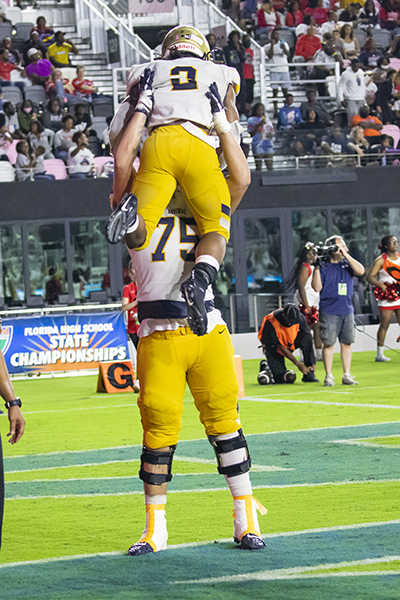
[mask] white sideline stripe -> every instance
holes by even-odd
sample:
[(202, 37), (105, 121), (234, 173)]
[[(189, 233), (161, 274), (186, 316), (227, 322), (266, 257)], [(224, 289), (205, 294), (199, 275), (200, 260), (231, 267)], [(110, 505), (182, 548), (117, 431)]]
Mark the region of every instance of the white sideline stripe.
[[(331, 388), (326, 388), (322, 387), (322, 388), (316, 390), (312, 390), (308, 391), (308, 390), (293, 392), (279, 394), (280, 397), (287, 396), (291, 397), (298, 395), (307, 395), (326, 393), (345, 393), (343, 394), (349, 393), (349, 389), (347, 385), (346, 388), (334, 390)], [(393, 385), (375, 386), (366, 386), (368, 387), (361, 386), (357, 388), (362, 390), (373, 389), (378, 389), (380, 390), (386, 388), (400, 387), (400, 384), (391, 384)], [(244, 399), (252, 399), (253, 397), (247, 395)]]
[(356, 407), (380, 408), (400, 410), (400, 406), (392, 405), (369, 404), (357, 403), (331, 402), (323, 401), (301, 400), (270, 399), (268, 398), (256, 398), (246, 397), (241, 399), (250, 401), (266, 403), (286, 403), (307, 404), (320, 405), (333, 406)]
[[(400, 423), (399, 419), (394, 421), (387, 421), (347, 425), (343, 426), (320, 427), (299, 429), (274, 431), (261, 433), (246, 433), (246, 437), (257, 437), (269, 435), (279, 435), (284, 434), (299, 433), (337, 429), (359, 428), (363, 427), (387, 425)], [(22, 455), (4, 456), (7, 460), (8, 458), (17, 459), (28, 457), (33, 457), (50, 456), (66, 454), (76, 454), (88, 452), (98, 452), (119, 449), (142, 448), (142, 444), (137, 444), (135, 445), (128, 445), (100, 448), (74, 450), (54, 451), (47, 453), (29, 454)], [(206, 437), (182, 440), (181, 443), (204, 441)]]
[(284, 569), (277, 569), (229, 576), (225, 576), (195, 580), (173, 581), (169, 583), (174, 584), (210, 584), (234, 582), (249, 581), (253, 580), (258, 581), (270, 581), (282, 579), (288, 579), (341, 576), (359, 576), (366, 573), (376, 575), (377, 573), (387, 575), (400, 574), (400, 570), (394, 571), (370, 571), (362, 572), (358, 571), (339, 573), (313, 573), (317, 571), (359, 566), (370, 565), (400, 561), (400, 556), (387, 556), (377, 558), (327, 564), (321, 564), (313, 566), (296, 567)]
[[(358, 529), (391, 525), (396, 524), (400, 524), (400, 519), (396, 520), (346, 525), (342, 525), (323, 528), (319, 528), (268, 534), (261, 536), (265, 539), (280, 537), (285, 537), (303, 535), (307, 535), (313, 533), (322, 533), (336, 531)], [(89, 558), (101, 556), (114, 556), (126, 554), (124, 552), (118, 551), (100, 553), (71, 555), (51, 558), (0, 564), (0, 568), (50, 563), (50, 562), (76, 560), (83, 558)], [(233, 542), (231, 537), (226, 539), (212, 540), (171, 545), (168, 545), (168, 549), (175, 549), (202, 546), (216, 543), (224, 543)]]
[(382, 444), (374, 442), (362, 441), (360, 440), (364, 440), (380, 438), (384, 439), (385, 438), (400, 438), (400, 434), (396, 434), (392, 435), (386, 435), (380, 436), (382, 435), (373, 436), (369, 438), (362, 438), (345, 440), (333, 440), (328, 443), (336, 443), (349, 445), (353, 445), (365, 447), (383, 448), (396, 449), (400, 449), (400, 446), (395, 444)]
[[(277, 485), (264, 485), (252, 486), (252, 490), (263, 489), (275, 489), (298, 488), (302, 487), (307, 488), (330, 486), (357, 485), (362, 484), (374, 484), (399, 483), (400, 479), (383, 479), (381, 480), (365, 480), (333, 482), (291, 484)], [(110, 496), (115, 497), (120, 496), (143, 495), (143, 490), (137, 491), (110, 493), (73, 494), (33, 496), (34, 495), (25, 496), (17, 496), (6, 498), (6, 501), (24, 500), (53, 499), (80, 498), (86, 498), (105, 497)], [(169, 490), (167, 494), (197, 493), (227, 491), (226, 487), (221, 488), (205, 488), (195, 489), (173, 490)]]
[(108, 406), (86, 407), (82, 407), (63, 409), (46, 410), (36, 411), (24, 411), (24, 414), (28, 414), (32, 415), (36, 414), (57, 413), (69, 412), (74, 411), (102, 410), (110, 409), (128, 407), (137, 407), (136, 403), (130, 404)]

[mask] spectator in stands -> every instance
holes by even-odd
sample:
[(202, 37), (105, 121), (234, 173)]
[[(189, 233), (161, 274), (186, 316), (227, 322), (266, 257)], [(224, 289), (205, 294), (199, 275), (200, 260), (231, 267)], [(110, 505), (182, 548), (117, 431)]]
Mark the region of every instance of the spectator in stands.
[(321, 153), (322, 155), (330, 157), (327, 165), (333, 166), (332, 161), (335, 157), (341, 159), (341, 155), (347, 154), (347, 142), (338, 125), (334, 124), (331, 128), (330, 132), (327, 136), (323, 138), (321, 145)]
[(51, 62), (47, 58), (42, 58), (39, 50), (31, 47), (27, 54), (31, 62), (26, 67), (26, 74), (28, 78), (32, 81), (32, 84), (45, 86), (46, 82), (48, 81), (54, 68)]
[(209, 44), (211, 53), (212, 61), (221, 64), (225, 64), (225, 56), (222, 48), (217, 45), (217, 39), (214, 33), (210, 33), (205, 36)]
[(394, 122), (395, 118), (392, 108), (393, 104), (393, 100), (397, 100), (399, 95), (398, 88), (400, 85), (400, 72), (397, 72), (393, 69), (388, 69), (386, 79), (380, 83), (377, 90), (375, 103), (376, 107), (376, 112), (383, 124), (389, 124)]
[(25, 181), (31, 179), (31, 175), (34, 180), (55, 179), (55, 176), (50, 174), (46, 174), (43, 159), (43, 154), (42, 149), (39, 148), (35, 151), (32, 150), (27, 140), (22, 140), (17, 143), (16, 149), (17, 151), (17, 158), (15, 166), (16, 176), (17, 181)]
[(366, 39), (363, 50), (359, 56), (359, 61), (363, 66), (364, 70), (371, 70), (377, 66), (378, 59), (382, 57), (382, 52), (376, 49), (376, 44), (375, 40), (371, 37)]
[(305, 11), (305, 15), (313, 15), (315, 19), (316, 25), (321, 25), (327, 21), (327, 9), (323, 5), (323, 0), (310, 0), (309, 4)]
[(34, 109), (32, 101), (29, 99), (25, 99), (22, 104), (20, 110), (18, 114), (18, 118), (19, 128), (25, 136), (29, 133), (30, 129), (30, 125), (32, 120), (37, 118), (37, 115)]
[(61, 108), (60, 101), (56, 98), (52, 98), (54, 99), (50, 99), (45, 110), (40, 114), (39, 118), (45, 128), (46, 129), (50, 129), (56, 132), (63, 127), (62, 120), (64, 113)]
[(285, 21), (286, 26), (292, 28), (292, 29), (303, 23), (304, 17), (303, 13), (300, 9), (297, 0), (293, 0), (295, 1), (289, 4), (288, 11)]
[(68, 161), (69, 171), (69, 177), (71, 178), (84, 179), (88, 177), (93, 177), (95, 168), (94, 161), (94, 155), (88, 147), (88, 139), (83, 131), (76, 131), (72, 138), (72, 144), (69, 149), (69, 157)]
[(45, 87), (46, 93), (50, 98), (57, 97), (63, 105), (65, 102), (74, 103), (78, 103), (79, 99), (75, 97), (73, 87), (69, 80), (63, 77), (61, 70), (53, 67), (53, 70), (50, 77), (47, 81)]
[(388, 53), (388, 56), (396, 58), (400, 58), (400, 35), (395, 35), (394, 37)]
[(254, 53), (251, 47), (251, 39), (250, 35), (245, 34), (247, 35), (243, 35), (242, 42), (245, 49), (246, 59), (243, 65), (244, 93), (245, 109), (245, 113), (248, 117), (251, 113), (251, 106), (253, 102), (254, 94), (254, 87), (255, 81), (253, 63)]
[(352, 25), (346, 24), (342, 26), (340, 34), (342, 42), (343, 54), (344, 58), (350, 59), (358, 57), (360, 53), (360, 49), (358, 41), (354, 36), (354, 31)]
[(38, 16), (36, 20), (36, 26), (30, 32), (38, 32), (40, 41), (46, 48), (54, 42), (54, 29), (46, 25), (46, 20), (44, 16)]
[(360, 67), (358, 59), (353, 58), (351, 62), (350, 66), (343, 72), (339, 81), (338, 90), (338, 96), (339, 100), (346, 109), (349, 123), (355, 115), (359, 113), (360, 108), (365, 105), (366, 90), (365, 86), (364, 73)]
[(58, 296), (62, 293), (62, 289), (59, 277), (57, 277), (54, 267), (49, 267), (49, 275), (50, 279), (46, 282), (45, 291), (45, 300), (51, 305), (58, 301)]
[(4, 102), (3, 106), (3, 110), (6, 120), (6, 130), (12, 135), (13, 139), (19, 139), (25, 136), (23, 134), (19, 128), (18, 118), (15, 106), (12, 102), (8, 101), (9, 102)]
[(294, 143), (295, 154), (298, 156), (311, 155), (315, 154), (317, 149), (321, 143), (322, 137), (325, 133), (325, 129), (323, 125), (319, 120), (318, 116), (314, 109), (310, 108), (306, 113), (304, 121), (298, 124), (296, 128)]
[(262, 3), (261, 8), (257, 12), (257, 27), (256, 34), (258, 38), (264, 35), (268, 35), (273, 29), (280, 26), (280, 21), (278, 16), (274, 9), (273, 5), (271, 0), (267, 0)]
[(90, 102), (92, 99), (92, 95), (96, 95), (97, 91), (97, 87), (92, 83), (94, 82), (85, 77), (85, 70), (83, 65), (79, 65), (76, 69), (77, 76), (72, 81), (75, 96)]
[(370, 110), (368, 106), (364, 106), (359, 109), (359, 114), (354, 116), (351, 121), (351, 126), (354, 127), (358, 125), (360, 127), (364, 130), (364, 136), (370, 144), (377, 143), (377, 140), (379, 140), (380, 132), (383, 126), (382, 122), (378, 118), (374, 116), (370, 115)]
[(278, 105), (277, 97), (280, 87), (284, 96), (286, 96), (290, 87), (290, 79), (288, 63), (288, 57), (290, 53), (289, 45), (283, 40), (280, 39), (280, 29), (274, 29), (271, 33), (271, 42), (265, 46), (265, 53), (268, 60), (268, 64), (271, 65), (270, 70), (270, 84), (273, 91), (273, 100), (275, 115), (277, 117)]
[(74, 109), (75, 123), (75, 127), (76, 131), (82, 131), (87, 134), (92, 124), (92, 121), (90, 115), (87, 111), (85, 104), (79, 103), (75, 105)]
[[(321, 25), (321, 27), (320, 31), (323, 36), (325, 33), (329, 33), (333, 34), (333, 30), (334, 31), (337, 29), (338, 25), (338, 17), (335, 11), (332, 10), (327, 12), (327, 21)], [(341, 47), (337, 49), (341, 51)], [(340, 32), (338, 32), (339, 34), (339, 38), (340, 36)]]
[(379, 155), (375, 159), (380, 165), (384, 165), (389, 164), (387, 161), (387, 151), (393, 149), (392, 145), (392, 138), (388, 135), (384, 134), (380, 136), (380, 144), (374, 144), (371, 148), (371, 155)]
[(352, 128), (349, 136), (348, 147), (349, 154), (356, 154), (364, 159), (361, 163), (364, 167), (367, 163), (367, 160), (363, 157), (369, 152), (370, 148), (370, 144), (366, 139), (364, 135), (364, 130), (361, 126), (356, 126)]
[(70, 63), (70, 52), (76, 55), (78, 51), (74, 44), (69, 40), (65, 40), (63, 31), (57, 31), (55, 34), (55, 42), (48, 47), (48, 56), (53, 65), (60, 68), (71, 66)]
[[(315, 65), (312, 71), (311, 78), (320, 79), (325, 79), (330, 75), (334, 75), (335, 64), (337, 61), (341, 67), (343, 64), (343, 59), (341, 53), (336, 50), (333, 44), (333, 35), (327, 32), (324, 36), (321, 49), (316, 52), (313, 58)], [(327, 96), (328, 94), (325, 83), (317, 83), (318, 92), (320, 96)]]
[(9, 62), (15, 65), (19, 65), (21, 62), (21, 57), (18, 51), (13, 49), (12, 46), (12, 41), (10, 37), (5, 37), (2, 41), (0, 49), (8, 49), (9, 51)]
[(379, 23), (382, 29), (386, 29), (390, 31), (396, 30), (400, 25), (400, 14), (399, 5), (396, 0), (380, 0), (381, 7), (379, 11)]
[(244, 113), (245, 104), (245, 100), (243, 80), (243, 65), (246, 60), (246, 54), (244, 46), (240, 43), (240, 35), (238, 31), (233, 30), (229, 33), (228, 40), (228, 44), (223, 49), (227, 66), (235, 67), (241, 77), (241, 89), (236, 99), (236, 104), (240, 114)]
[(372, 72), (373, 82), (376, 84), (380, 84), (386, 79), (388, 71), (390, 67), (390, 58), (386, 55), (378, 59), (376, 68)]
[(265, 160), (265, 164), (268, 170), (273, 170), (273, 144), (272, 140), (274, 133), (274, 129), (272, 124), (268, 117), (265, 114), (265, 106), (261, 103), (256, 103), (253, 109), (252, 115), (248, 121), (248, 131), (252, 139), (252, 150), (256, 165), (256, 170), (262, 170), (262, 161)]
[(39, 147), (43, 149), (43, 159), (55, 159), (54, 155), (51, 150), (49, 139), (42, 124), (39, 120), (32, 120), (30, 126), (30, 130), (28, 134), (28, 140), (32, 149), (36, 151)]
[(307, 30), (306, 34), (299, 37), (296, 44), (293, 62), (311, 62), (316, 52), (322, 48), (321, 40), (315, 35), (316, 29), (314, 25), (310, 25)]
[(293, 105), (293, 94), (288, 93), (285, 98), (285, 104), (280, 110), (278, 128), (288, 131), (293, 130), (296, 126), (302, 122), (302, 118), (301, 113), (299, 108)]
[(31, 31), (30, 38), (26, 43), (22, 50), (23, 56), (23, 60), (26, 67), (31, 61), (29, 56), (28, 58), (28, 52), (31, 48), (35, 48), (41, 52), (41, 58), (47, 58), (47, 48), (40, 41), (40, 34), (36, 31)]
[(352, 26), (355, 27), (357, 26), (359, 21), (358, 18), (359, 4), (357, 3), (352, 3), (348, 5), (347, 9), (343, 10), (340, 14), (340, 21), (345, 22), (352, 23)]
[(295, 34), (298, 40), (302, 35), (303, 35), (307, 34), (308, 28), (312, 25), (315, 29), (315, 35), (321, 39), (322, 39), (322, 34), (320, 34), (320, 27), (315, 24), (315, 20), (313, 16), (311, 15), (305, 15), (304, 18), (303, 23), (300, 23), (295, 29)]
[(379, 27), (378, 21), (379, 17), (373, 0), (366, 0), (364, 6), (359, 15), (359, 22), (360, 20), (359, 27), (361, 29), (367, 29)]
[(6, 151), (13, 141), (13, 139), (9, 132), (6, 129), (6, 118), (4, 114), (0, 112), (0, 161), (9, 161)]
[(316, 265), (314, 271), (312, 279), (312, 286), (315, 291), (320, 293), (319, 313), (320, 317), (320, 332), (323, 345), (323, 360), (326, 374), (323, 386), (329, 387), (335, 384), (332, 372), (334, 343), (339, 339), (340, 345), (340, 353), (343, 369), (342, 385), (354, 385), (358, 383), (350, 373), (352, 354), (352, 349), (351, 345), (354, 341), (354, 311), (352, 303), (353, 293), (353, 277), (364, 275), (364, 267), (349, 254), (347, 246), (341, 236), (334, 236), (325, 240), (325, 245), (334, 247), (330, 253), (330, 262), (322, 265)]
[(3, 110), (3, 90), (0, 84), (0, 114)]
[(0, 50), (0, 80), (3, 87), (11, 85), (10, 80), (11, 79), (10, 75), (12, 71), (17, 70), (25, 77), (25, 72), (22, 66), (10, 62), (9, 58), (10, 54), (8, 49), (4, 48)]
[(243, 10), (243, 18), (246, 19), (252, 19), (256, 16), (258, 0), (246, 0), (245, 3)]
[(55, 157), (63, 160), (66, 165), (69, 157), (68, 151), (73, 144), (72, 137), (76, 131), (74, 127), (75, 122), (75, 118), (71, 114), (67, 113), (62, 118), (62, 129), (58, 130), (55, 135), (54, 142), (54, 149)]
[(307, 100), (302, 103), (300, 107), (300, 110), (303, 120), (305, 120), (307, 114), (310, 109), (314, 110), (317, 116), (319, 123), (324, 127), (333, 122), (322, 100), (316, 100), (316, 93), (313, 89), (309, 89), (306, 93)]
[(342, 40), (340, 32), (338, 29), (334, 29), (332, 32), (333, 44), (334, 48), (342, 54), (343, 58), (345, 58), (345, 52), (343, 48)]

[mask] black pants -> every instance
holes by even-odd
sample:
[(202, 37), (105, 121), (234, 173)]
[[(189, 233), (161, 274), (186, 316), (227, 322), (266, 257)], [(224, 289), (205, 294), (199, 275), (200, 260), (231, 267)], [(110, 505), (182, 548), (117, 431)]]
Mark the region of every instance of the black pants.
[(136, 351), (137, 350), (139, 339), (137, 333), (130, 333), (128, 334), (132, 342), (135, 347)]
[[(284, 373), (287, 371), (284, 358), (278, 351), (276, 346), (264, 346), (265, 355), (273, 375), (276, 383), (284, 383)], [(300, 348), (302, 351), (304, 359), (304, 364), (309, 367), (315, 364), (315, 358), (311, 333), (306, 333), (299, 331), (294, 343), (295, 348)]]

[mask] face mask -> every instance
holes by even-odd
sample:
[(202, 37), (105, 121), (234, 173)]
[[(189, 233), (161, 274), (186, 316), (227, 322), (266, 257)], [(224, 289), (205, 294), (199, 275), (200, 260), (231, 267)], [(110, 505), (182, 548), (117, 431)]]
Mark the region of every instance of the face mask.
[(32, 107), (27, 107), (23, 109), (25, 113), (29, 114), (30, 113), (32, 112)]

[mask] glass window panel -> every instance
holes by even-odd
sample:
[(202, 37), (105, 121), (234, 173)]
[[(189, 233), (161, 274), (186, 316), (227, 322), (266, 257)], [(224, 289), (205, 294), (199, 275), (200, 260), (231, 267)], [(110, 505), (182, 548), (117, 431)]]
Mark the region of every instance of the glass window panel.
[(8, 306), (17, 301), (24, 301), (25, 297), (23, 273), (23, 257), (21, 231), (21, 227), (17, 225), (0, 226), (0, 257), (2, 272), (2, 276), (0, 286), (0, 296), (5, 302)]
[(345, 241), (350, 253), (353, 257), (364, 265), (368, 264), (368, 245), (367, 230), (366, 209), (357, 209), (349, 210), (337, 209), (332, 211), (333, 229), (333, 233), (342, 236)]
[(298, 257), (302, 249), (309, 241), (317, 244), (320, 242), (324, 242), (327, 237), (327, 214), (325, 210), (305, 210), (297, 211), (293, 210), (292, 215), (293, 245), (294, 257)]
[(380, 250), (378, 248), (378, 244), (382, 238), (388, 235), (394, 235), (400, 240), (400, 208), (394, 208), (380, 207), (372, 209), (372, 245), (374, 258), (380, 254)]
[(249, 292), (276, 293), (279, 289), (282, 277), (281, 244), (279, 222), (279, 217), (271, 217), (273, 218), (253, 219), (245, 219), (244, 223), (245, 231), (245, 250), (246, 256), (248, 288)]
[(109, 260), (109, 246), (105, 237), (105, 221), (90, 220), (90, 221), (70, 222), (71, 242), (71, 248), (73, 260), (73, 287), (75, 298), (80, 299), (88, 298), (90, 291), (108, 291), (110, 287)]
[(65, 228), (63, 223), (47, 223), (45, 224), (32, 224), (27, 227), (28, 239), (30, 286), (30, 295), (42, 295), (45, 299), (46, 293), (46, 283), (50, 280), (49, 270), (54, 269), (56, 279), (60, 282), (61, 293), (67, 293), (66, 243), (65, 242)]

